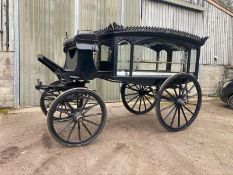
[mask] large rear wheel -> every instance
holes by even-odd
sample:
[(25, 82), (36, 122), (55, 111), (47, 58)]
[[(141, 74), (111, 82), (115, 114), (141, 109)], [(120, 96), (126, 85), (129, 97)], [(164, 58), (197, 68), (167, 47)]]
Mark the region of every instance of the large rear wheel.
[(170, 131), (179, 131), (184, 129), (191, 125), (196, 118), (200, 110), (202, 101), (202, 95), (201, 88), (198, 82), (195, 77), (189, 74), (185, 73), (181, 73), (173, 76), (167, 79), (163, 84), (158, 92), (157, 97), (157, 101), (156, 110), (158, 119), (161, 124), (165, 128)]

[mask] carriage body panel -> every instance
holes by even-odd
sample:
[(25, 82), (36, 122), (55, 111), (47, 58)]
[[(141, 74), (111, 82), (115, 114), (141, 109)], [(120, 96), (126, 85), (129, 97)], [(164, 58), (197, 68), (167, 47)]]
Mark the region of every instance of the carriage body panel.
[[(74, 74), (82, 80), (91, 80), (95, 78), (99, 78), (112, 81), (129, 82), (137, 82), (141, 84), (159, 84), (175, 73), (185, 72), (193, 75), (198, 78), (200, 51), (201, 46), (205, 43), (207, 37), (203, 38), (187, 33), (169, 29), (150, 27), (124, 27), (113, 23), (113, 24), (102, 30), (87, 34), (78, 34), (71, 39), (67, 39), (64, 43), (64, 51), (66, 54), (66, 59), (65, 68), (74, 72)], [(166, 54), (166, 58), (160, 58), (162, 52)], [(153, 56), (149, 59), (145, 58), (147, 56)]]

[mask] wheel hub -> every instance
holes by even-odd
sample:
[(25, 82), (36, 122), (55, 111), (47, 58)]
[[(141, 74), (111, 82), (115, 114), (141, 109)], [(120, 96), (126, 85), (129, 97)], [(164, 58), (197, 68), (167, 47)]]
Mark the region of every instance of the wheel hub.
[(138, 91), (138, 92), (140, 96), (145, 96), (143, 95), (150, 93), (147, 91)]
[(184, 106), (185, 105), (185, 101), (181, 98), (177, 99), (176, 103), (181, 106)]
[(75, 112), (73, 115), (74, 120), (77, 122), (78, 122), (78, 121), (83, 119), (82, 113), (80, 112)]

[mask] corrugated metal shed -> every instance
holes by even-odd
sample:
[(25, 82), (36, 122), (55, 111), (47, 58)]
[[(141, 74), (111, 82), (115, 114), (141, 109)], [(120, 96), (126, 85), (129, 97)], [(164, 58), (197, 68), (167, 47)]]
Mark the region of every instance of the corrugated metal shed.
[[(204, 29), (204, 35), (210, 36), (209, 37), (206, 44), (203, 48), (201, 58), (202, 56), (202, 59), (201, 63), (214, 65), (215, 64), (219, 64), (223, 65), (230, 64), (233, 57), (233, 32), (232, 34), (233, 27), (233, 23), (232, 21), (233, 17), (225, 13), (214, 6), (207, 2), (205, 2), (205, 9), (206, 9), (203, 15)], [(218, 57), (217, 61), (214, 61), (214, 56)]]
[[(232, 17), (203, 0), (181, 0), (199, 7), (205, 7), (204, 13), (202, 10), (192, 10), (160, 1), (150, 0), (78, 0), (52, 0), (48, 1), (42, 0), (20, 0), (20, 92), (20, 99), (21, 105), (34, 105), (39, 103), (39, 94), (34, 90), (34, 86), (38, 77), (47, 83), (54, 80), (54, 76), (35, 59), (36, 53), (41, 53), (46, 55), (62, 66), (64, 62), (64, 55), (61, 49), (66, 30), (70, 36), (76, 33), (74, 30), (76, 22), (77, 27), (80, 32), (86, 32), (86, 30), (95, 30), (106, 26), (110, 23), (114, 21), (124, 25), (145, 25), (161, 27), (168, 27), (204, 36), (208, 35), (210, 38), (203, 49), (201, 63), (204, 64), (228, 64), (232, 61), (233, 34), (232, 30), (233, 26), (233, 21)], [(94, 80), (90, 83), (89, 87), (98, 91), (105, 100), (110, 101), (119, 100), (119, 84), (98, 80)], [(215, 55), (219, 58), (216, 63), (213, 59)], [(79, 17), (75, 22), (75, 13)], [(8, 0), (1, 0), (2, 3)], [(175, 0), (165, 0), (172, 2)]]
[(45, 83), (52, 82), (54, 78), (53, 74), (46, 68), (39, 63), (36, 58), (36, 54), (42, 53), (61, 65), (65, 64), (64, 63), (63, 42), (65, 36), (65, 32), (68, 32), (69, 35), (73, 35), (74, 31), (73, 23), (74, 11), (73, 7), (74, 5), (74, 0), (51, 0), (47, 1), (43, 0), (19, 0), (20, 15), (20, 82), (20, 106), (31, 105), (35, 105), (39, 103), (39, 94), (34, 87), (36, 83), (36, 78), (41, 78)]
[(14, 35), (14, 28), (13, 26), (14, 16), (13, 12), (14, 6), (13, 0), (0, 0), (0, 37), (0, 51), (13, 51)]
[[(168, 4), (156, 1), (144, 0), (142, 6), (142, 25), (154, 26), (171, 28), (203, 36), (209, 36), (209, 39), (205, 45), (202, 50), (201, 59), (201, 64), (222, 64), (222, 65), (231, 63), (233, 52), (233, 42), (232, 31), (233, 25), (231, 16), (218, 9), (207, 2), (204, 3), (205, 11), (203, 12), (193, 11)], [(214, 56), (219, 58), (214, 62)]]

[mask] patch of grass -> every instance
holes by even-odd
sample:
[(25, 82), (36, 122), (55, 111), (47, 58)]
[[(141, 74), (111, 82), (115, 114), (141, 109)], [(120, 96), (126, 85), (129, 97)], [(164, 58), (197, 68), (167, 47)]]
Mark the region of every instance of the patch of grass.
[(5, 108), (0, 108), (0, 114), (7, 115), (9, 110)]

